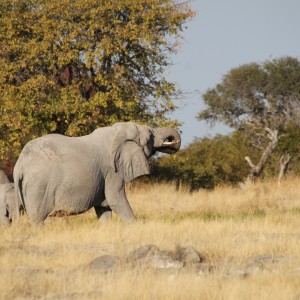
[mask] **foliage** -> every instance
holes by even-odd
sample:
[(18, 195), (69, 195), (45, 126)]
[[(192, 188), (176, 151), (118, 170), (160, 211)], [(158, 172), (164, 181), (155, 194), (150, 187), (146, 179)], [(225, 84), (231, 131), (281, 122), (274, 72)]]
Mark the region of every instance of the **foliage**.
[(161, 180), (174, 181), (178, 184), (182, 183), (190, 185), (191, 190), (202, 188), (213, 188), (220, 184), (229, 183), (238, 183), (244, 177), (247, 172), (247, 166), (244, 160), (245, 155), (248, 149), (241, 136), (237, 131), (231, 136), (226, 136), (218, 135), (213, 138), (203, 138), (195, 141), (184, 149), (171, 156), (165, 156), (158, 158), (153, 167), (154, 178)]
[(168, 81), (164, 75), (165, 67), (170, 64), (168, 54), (176, 52), (184, 23), (195, 15), (187, 3), (179, 3), (175, 0), (116, 0), (112, 1), (96, 0), (50, 0), (1, 0), (0, 5), (0, 115), (0, 158), (4, 159), (10, 154), (15, 157), (27, 141), (47, 133), (58, 133), (74, 136), (89, 133), (96, 127), (108, 125), (114, 122), (131, 120), (154, 125), (172, 123), (165, 115), (176, 108), (170, 99), (176, 92), (174, 83)]
[(237, 130), (230, 136), (217, 136), (213, 138), (205, 138), (197, 140), (187, 147), (172, 156), (158, 158), (153, 167), (155, 180), (175, 181), (177, 184), (186, 183), (190, 185), (192, 190), (200, 188), (213, 188), (223, 183), (229, 183), (234, 184), (244, 181), (250, 170), (244, 157), (250, 155), (254, 165), (261, 161), (261, 152), (266, 153), (266, 148), (270, 142), (266, 134), (266, 128), (271, 132), (278, 132), (278, 142), (275, 149), (264, 163), (263, 168), (263, 178), (277, 176), (279, 172), (279, 162), (282, 155), (287, 152), (291, 155), (288, 172), (294, 174), (300, 174), (300, 153), (299, 149), (300, 131), (299, 126), (300, 108), (300, 61), (289, 56), (259, 64), (255, 63), (247, 64), (231, 70), (224, 76), (223, 81), (214, 88), (207, 91), (203, 96), (207, 108), (198, 114), (198, 118), (213, 123), (217, 121), (223, 122)]
[(299, 145), (300, 137), (300, 128), (296, 125), (291, 125), (286, 128), (285, 133), (281, 135), (279, 139), (278, 146), (273, 154), (271, 159), (264, 172), (266, 177), (278, 176), (279, 167), (279, 163), (281, 156), (285, 153), (290, 153), (291, 158), (288, 169), (288, 173), (297, 175), (300, 174), (300, 143)]
[(287, 129), (291, 126), (299, 125), (300, 117), (300, 62), (297, 58), (287, 57), (282, 58), (266, 61), (260, 64), (256, 63), (246, 64), (231, 70), (225, 75), (221, 83), (215, 87), (206, 91), (203, 96), (203, 100), (207, 104), (207, 108), (198, 114), (198, 119), (207, 121), (213, 124), (218, 121), (223, 122), (230, 126), (243, 132), (244, 137), (248, 139), (253, 145), (262, 151), (261, 157), (256, 165), (249, 156), (247, 160), (251, 169), (248, 179), (253, 180), (261, 175), (277, 146), (278, 137), (289, 132)]
[(296, 123), (299, 121), (300, 73), (300, 61), (295, 58), (289, 57), (285, 57), (268, 61), (261, 64), (255, 63), (246, 64), (231, 70), (225, 75), (221, 83), (214, 88), (206, 91), (203, 96), (203, 100), (209, 107), (198, 114), (199, 120), (206, 120), (212, 123), (219, 121), (223, 122), (232, 127), (252, 133), (267, 128), (283, 130), (291, 123)]
[[(186, 184), (190, 186), (191, 190), (196, 190), (200, 188), (210, 189), (223, 184), (235, 184), (243, 182), (249, 171), (245, 158), (250, 152), (254, 162), (260, 159), (260, 150), (253, 146), (250, 140), (240, 131), (234, 131), (231, 135), (227, 136), (218, 135), (213, 138), (207, 138), (198, 139), (185, 148), (173, 155), (164, 156), (157, 158), (153, 164), (152, 171), (152, 181), (163, 181), (176, 182), (177, 185)], [(266, 164), (263, 176), (265, 178), (277, 177), (279, 172), (279, 160), (283, 153), (288, 152), (291, 156), (291, 160), (288, 170), (289, 174), (300, 174), (300, 148), (299, 144), (300, 136), (300, 128), (296, 126), (291, 126), (286, 129), (287, 133), (279, 139), (278, 146), (269, 162)]]

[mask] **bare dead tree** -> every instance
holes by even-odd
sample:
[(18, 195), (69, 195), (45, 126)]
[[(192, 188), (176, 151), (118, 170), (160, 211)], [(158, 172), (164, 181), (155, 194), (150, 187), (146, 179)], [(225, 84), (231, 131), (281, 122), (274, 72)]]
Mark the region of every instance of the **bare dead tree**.
[(280, 162), (280, 170), (278, 178), (278, 186), (280, 186), (281, 182), (281, 181), (283, 177), (286, 173), (288, 168), (288, 163), (289, 165), (290, 159), (291, 157), (289, 153), (284, 153), (286, 154), (282, 155), (279, 162)]
[(249, 156), (246, 156), (245, 159), (249, 165), (251, 169), (250, 173), (246, 180), (247, 181), (254, 182), (261, 174), (264, 169), (266, 164), (272, 153), (276, 147), (278, 142), (278, 130), (273, 130), (269, 128), (265, 128), (268, 134), (268, 137), (270, 141), (264, 151), (261, 157), (259, 162), (255, 165), (251, 160)]

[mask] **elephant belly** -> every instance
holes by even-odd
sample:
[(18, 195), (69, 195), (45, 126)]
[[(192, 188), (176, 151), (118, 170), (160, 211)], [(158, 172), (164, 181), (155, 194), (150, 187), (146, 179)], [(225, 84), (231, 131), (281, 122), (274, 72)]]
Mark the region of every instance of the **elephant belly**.
[(70, 184), (65, 183), (65, 184), (60, 185), (55, 194), (55, 203), (54, 208), (50, 214), (51, 216), (54, 215), (60, 216), (69, 215), (74, 215), (82, 213), (86, 211), (95, 206), (101, 205), (104, 200), (104, 186), (97, 184), (75, 184), (74, 183)]

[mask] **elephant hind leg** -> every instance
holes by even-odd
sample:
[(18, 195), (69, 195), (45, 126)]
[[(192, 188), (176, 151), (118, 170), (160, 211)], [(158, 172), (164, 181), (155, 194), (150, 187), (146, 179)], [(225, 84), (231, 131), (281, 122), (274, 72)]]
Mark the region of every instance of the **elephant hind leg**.
[(111, 221), (112, 217), (112, 211), (110, 207), (108, 206), (95, 206), (95, 212), (96, 212), (99, 223), (105, 223)]
[(32, 186), (31, 188), (28, 186), (26, 191), (24, 195), (27, 215), (31, 223), (38, 224), (43, 223), (44, 221), (51, 212), (53, 208), (54, 204), (54, 197), (50, 197), (49, 193), (46, 188), (47, 187), (39, 186)]
[(35, 207), (30, 208), (29, 204), (28, 206), (27, 213), (29, 219), (32, 224), (40, 224), (44, 222), (48, 215), (48, 211), (47, 213), (42, 213)]

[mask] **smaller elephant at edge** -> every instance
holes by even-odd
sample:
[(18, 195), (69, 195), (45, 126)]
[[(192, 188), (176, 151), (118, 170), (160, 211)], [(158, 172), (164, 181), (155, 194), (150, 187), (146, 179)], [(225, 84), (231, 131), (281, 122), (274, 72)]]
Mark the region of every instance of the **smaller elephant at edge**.
[(181, 142), (180, 134), (174, 129), (169, 127), (153, 128), (132, 122), (124, 122), (96, 129), (89, 135), (78, 137), (69, 137), (57, 134), (51, 134), (40, 137), (27, 143), (21, 152), (14, 169), (14, 177), (16, 196), (23, 205), (30, 221), (34, 223), (42, 223), (48, 216), (65, 215), (73, 215), (82, 213), (93, 207), (100, 222), (110, 220), (112, 211), (116, 213), (124, 222), (131, 222), (136, 219), (126, 196), (125, 189), (125, 183), (137, 177), (150, 173), (148, 159), (156, 153), (156, 151), (172, 154), (179, 150)]
[(16, 200), (14, 188), (14, 184), (10, 182), (3, 170), (0, 170), (0, 225), (6, 225), (10, 223), (18, 217), (18, 215), (23, 211), (22, 206), (20, 202), (18, 203)]

